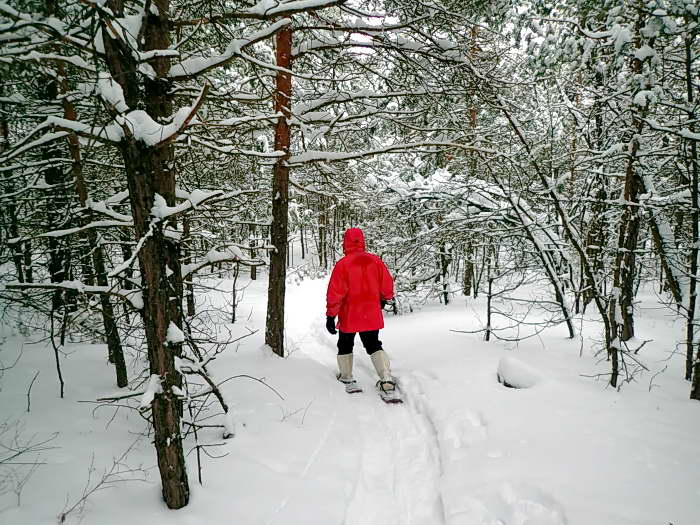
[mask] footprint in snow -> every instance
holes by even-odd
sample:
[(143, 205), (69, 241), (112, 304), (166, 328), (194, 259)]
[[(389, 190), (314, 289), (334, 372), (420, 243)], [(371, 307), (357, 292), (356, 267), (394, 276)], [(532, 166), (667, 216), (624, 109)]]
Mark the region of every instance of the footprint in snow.
[(503, 482), (495, 486), (487, 487), (472, 494), (465, 496), (459, 504), (455, 501), (450, 507), (446, 508), (446, 525), (567, 525), (567, 520), (562, 506), (551, 496), (540, 489), (523, 483), (509, 482)]
[(469, 410), (462, 409), (458, 409), (451, 412), (444, 418), (440, 422), (438, 426), (438, 437), (443, 453), (447, 455), (446, 460), (453, 461), (461, 459), (467, 454), (469, 450), (480, 444), (484, 443), (488, 437), (487, 425), (483, 417), (480, 413)]

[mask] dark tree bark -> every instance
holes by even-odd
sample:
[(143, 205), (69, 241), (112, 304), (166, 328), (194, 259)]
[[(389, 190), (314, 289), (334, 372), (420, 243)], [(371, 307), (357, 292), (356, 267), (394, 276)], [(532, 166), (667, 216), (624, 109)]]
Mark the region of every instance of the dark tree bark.
[(636, 162), (634, 158), (639, 150), (639, 143), (636, 137), (632, 139), (630, 151), (631, 157), (627, 165), (624, 191), (625, 207), (621, 220), (618, 243), (618, 250), (613, 277), (613, 287), (619, 290), (619, 296), (611, 301), (610, 319), (617, 324), (615, 312), (616, 302), (618, 302), (622, 321), (620, 329), (620, 339), (625, 342), (634, 336), (634, 319), (633, 304), (635, 293), (634, 285), (636, 272), (636, 253), (641, 224), (641, 209), (636, 205), (639, 201), (638, 197), (643, 185), (635, 166)]
[(25, 282), (29, 283), (33, 283), (33, 277), (32, 254), (32, 245), (31, 240), (27, 239), (23, 244), (24, 269), (25, 275)]
[[(48, 190), (45, 204), (46, 230), (50, 231), (66, 227), (66, 216), (70, 201), (67, 194), (69, 181), (68, 177), (58, 164), (54, 165), (53, 160), (61, 157), (61, 150), (57, 143), (49, 143), (41, 148), (41, 159), (47, 161), (47, 167), (44, 171), (44, 179), (46, 184), (53, 187)], [(58, 283), (71, 278), (71, 262), (69, 248), (64, 240), (54, 237), (48, 237), (47, 241), (48, 249), (48, 270), (51, 282)], [(48, 105), (55, 104), (58, 99), (59, 86), (54, 74), (50, 76), (43, 75), (38, 79), (39, 91), (39, 97)], [(56, 313), (68, 302), (74, 302), (76, 294), (57, 289), (52, 292), (52, 308)], [(57, 16), (57, 2), (53, 0), (46, 0), (44, 6), (45, 16)]]
[(328, 267), (327, 244), (328, 222), (327, 210), (324, 197), (321, 197), (319, 201), (320, 210), (319, 217), (319, 263), (324, 269)]
[[(249, 224), (249, 234), (252, 238), (250, 240), (251, 251), (250, 249), (251, 258), (257, 257), (257, 250), (254, 248), (257, 242), (255, 239), (256, 232), (256, 228), (254, 224)], [(257, 266), (251, 264), (250, 269), (250, 276), (251, 280), (257, 280)]]
[(447, 282), (449, 266), (452, 260), (451, 248), (449, 252), (444, 242), (440, 247), (440, 277), (442, 285), (442, 292), (444, 304), (447, 305), (449, 304), (449, 297), (448, 282)]
[[(45, 203), (46, 230), (49, 231), (66, 227), (64, 219), (68, 203), (66, 196), (67, 178), (60, 167), (51, 165), (51, 160), (60, 157), (60, 150), (54, 142), (42, 147), (42, 160), (48, 161), (48, 166), (43, 173), (46, 184), (53, 187), (48, 192)], [(51, 283), (59, 283), (69, 279), (70, 259), (65, 241), (56, 237), (47, 237), (48, 253), (48, 270)], [(53, 79), (45, 78), (41, 98), (49, 103), (55, 102), (58, 97), (57, 82)], [(56, 289), (52, 294), (52, 309), (57, 312), (61, 309), (64, 303), (64, 294), (62, 290)]]
[[(188, 276), (186, 284), (186, 296), (187, 316), (191, 318), (196, 314), (195, 306), (194, 285), (193, 286), (194, 272)], [(184, 246), (184, 261), (186, 265), (192, 263), (190, 231), (190, 223), (189, 219), (185, 218), (183, 220), (183, 241), (185, 242)]]
[[(695, 322), (697, 301), (698, 250), (700, 212), (698, 199), (699, 195), (698, 187), (699, 181), (697, 147), (696, 141), (690, 140), (689, 145), (690, 149), (691, 193), (691, 209), (692, 237), (690, 245), (690, 263), (689, 300), (686, 325), (686, 357), (685, 378), (689, 380), (693, 379), (693, 385), (691, 391), (691, 398), (700, 400), (700, 381), (698, 377), (700, 370), (700, 351), (693, 371), (694, 342), (696, 326)], [(692, 63), (692, 42), (696, 35), (691, 35), (686, 38), (685, 45), (685, 70), (688, 107), (693, 108), (695, 99), (691, 67)], [(695, 132), (695, 114), (691, 110), (688, 115), (690, 132)]]
[[(636, 104), (631, 103), (631, 127), (623, 193), (624, 208), (619, 227), (618, 247), (613, 274), (613, 291), (609, 306), (609, 322), (614, 339), (610, 351), (612, 370), (610, 385), (616, 387), (619, 374), (618, 360), (622, 347), (622, 342), (634, 337), (634, 320), (633, 303), (635, 295), (635, 277), (637, 269), (636, 253), (641, 226), (642, 210), (639, 205), (639, 194), (644, 190), (644, 184), (638, 172), (639, 161), (637, 157), (640, 150), (639, 138), (644, 126), (644, 117), (648, 107), (648, 102), (644, 107), (637, 109)], [(641, 48), (641, 30), (643, 23), (643, 14), (640, 9), (635, 27), (635, 49)], [(631, 58), (630, 69), (635, 75), (640, 76), (643, 68), (643, 62), (636, 55)]]
[(472, 286), (474, 274), (474, 261), (473, 263), (474, 251), (470, 240), (466, 247), (464, 259), (463, 286), (463, 292), (466, 297), (470, 296), (472, 292)]
[[(173, 387), (182, 388), (182, 376), (175, 367), (174, 358), (181, 355), (181, 343), (168, 342), (167, 335), (170, 324), (182, 329), (182, 309), (183, 289), (178, 244), (167, 235), (168, 223), (152, 221), (151, 213), (156, 193), (163, 197), (168, 206), (175, 206), (175, 175), (172, 170), (174, 153), (173, 142), (149, 145), (128, 134), (119, 144), (125, 166), (136, 239), (142, 243), (138, 255), (143, 290), (144, 306), (141, 312), (146, 334), (150, 373), (159, 377), (162, 391), (156, 394), (151, 405), (155, 444), (164, 500), (169, 508), (178, 509), (188, 504), (189, 488), (183, 451), (181, 427), (182, 403), (173, 391)], [(112, 76), (122, 87), (127, 105), (135, 109), (141, 101), (139, 86), (141, 79), (132, 53), (122, 41), (111, 38), (109, 30), (103, 25), (102, 30), (105, 47), (105, 55)], [(173, 108), (170, 82), (166, 79), (170, 64), (168, 57), (155, 57), (148, 61), (157, 77), (143, 79), (143, 103), (148, 114), (157, 122), (164, 123), (171, 117)], [(169, 0), (153, 0), (156, 8), (148, 11), (143, 32), (144, 51), (170, 48)], [(124, 12), (121, 0), (112, 0), (107, 4), (118, 17)]]
[(286, 289), (286, 269), (288, 226), (288, 196), (289, 168), (286, 163), (289, 156), (291, 133), (289, 123), (292, 87), (291, 66), (292, 40), (292, 28), (288, 25), (276, 34), (276, 64), (281, 69), (276, 74), (275, 111), (280, 115), (275, 125), (275, 150), (284, 152), (283, 156), (279, 157), (274, 166), (273, 173), (271, 241), (273, 249), (270, 255), (270, 267), (265, 342), (278, 356), (284, 356), (284, 305)]
[[(700, 400), (700, 346), (697, 350), (695, 359), (693, 362), (695, 332), (696, 323), (698, 258), (698, 242), (700, 237), (699, 226), (700, 219), (699, 186), (699, 177), (697, 143), (691, 139), (690, 145), (691, 179), (691, 198), (692, 234), (690, 256), (689, 302), (687, 315), (686, 334), (687, 338), (686, 349), (686, 363), (685, 378), (692, 381), (690, 398)], [(693, 34), (686, 38), (685, 45), (685, 66), (688, 107), (693, 108), (695, 99), (691, 69), (692, 59), (692, 44), (697, 35)], [(695, 116), (692, 110), (688, 116), (690, 132), (695, 132)]]
[[(103, 326), (108, 347), (108, 354), (109, 362), (115, 365), (117, 385), (121, 388), (128, 386), (128, 375), (122, 346), (115, 319), (113, 306), (108, 294), (100, 294)], [(87, 272), (96, 279), (98, 286), (108, 286), (107, 270), (104, 260), (104, 254), (95, 229), (87, 229), (84, 235), (84, 239), (91, 254), (91, 261), (87, 258), (86, 267), (92, 265), (92, 269)], [(67, 135), (68, 148), (72, 158), (71, 174), (80, 204), (85, 208), (88, 198), (88, 192), (84, 174), (79, 141), (75, 134)], [(69, 120), (77, 120), (77, 113), (69, 97), (63, 96), (62, 101), (64, 112), (64, 117)], [(64, 94), (68, 92), (63, 64), (59, 63), (57, 68), (62, 79), (61, 92)], [(85, 223), (89, 222), (90, 217), (86, 216)]]
[[(10, 200), (6, 205), (5, 209), (0, 210), (0, 215), (2, 222), (7, 228), (6, 234), (8, 238), (15, 238), (19, 237), (18, 213), (14, 201)], [(13, 243), (7, 247), (10, 251), (17, 276), (17, 280), (21, 283), (25, 282), (24, 272), (22, 264), (22, 257), (21, 246), (17, 243)], [(7, 113), (4, 105), (0, 105), (0, 153), (4, 152), (9, 146), (9, 124), (6, 117)], [(10, 181), (4, 188), (7, 194), (14, 192), (14, 184)], [(0, 97), (4, 95), (4, 86), (0, 82)], [(11, 178), (12, 171), (7, 176)]]
[[(130, 247), (130, 243), (132, 242), (132, 238), (127, 234), (129, 233), (124, 231), (120, 233), (120, 246), (122, 254), (122, 259), (125, 261), (129, 260), (132, 256), (132, 251)], [(124, 274), (123, 281), (123, 288), (127, 290), (133, 289), (133, 270), (131, 267), (126, 269), (123, 273)]]
[(487, 279), (488, 284), (487, 293), (487, 320), (485, 334), (485, 341), (490, 341), (491, 328), (492, 316), (492, 295), (493, 279), (490, 274), (490, 267), (489, 270), (489, 275)]
[(237, 316), (237, 308), (239, 300), (237, 288), (237, 282), (240, 270), (240, 266), (237, 262), (234, 267), (233, 275), (232, 290), (232, 304), (231, 323), (235, 323)]
[[(621, 341), (627, 341), (634, 336), (634, 318), (633, 305), (635, 294), (635, 277), (637, 269), (636, 253), (641, 226), (642, 210), (638, 205), (639, 201), (639, 194), (644, 191), (644, 183), (639, 173), (639, 161), (637, 157), (640, 150), (639, 138), (644, 126), (644, 121), (648, 108), (648, 103), (644, 106), (638, 109), (636, 103), (631, 103), (632, 119), (631, 124), (632, 132), (625, 175), (625, 182), (623, 195), (625, 204), (619, 232), (618, 251), (613, 278), (615, 287), (619, 288), (619, 307), (623, 322), (620, 333)], [(640, 49), (642, 45), (641, 34), (645, 16), (640, 9), (635, 27), (635, 48)], [(641, 76), (643, 68), (643, 62), (636, 55), (631, 58), (630, 70), (637, 76)], [(653, 39), (648, 43), (653, 45)]]

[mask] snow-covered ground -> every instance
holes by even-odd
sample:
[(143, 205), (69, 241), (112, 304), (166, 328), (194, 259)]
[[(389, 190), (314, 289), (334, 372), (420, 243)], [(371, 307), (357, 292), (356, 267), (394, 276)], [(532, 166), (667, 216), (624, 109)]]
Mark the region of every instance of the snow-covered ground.
[[(135, 412), (81, 403), (117, 391), (104, 345), (74, 344), (62, 359), (67, 397), (59, 399), (51, 348), (9, 333), (0, 356), (6, 366), (22, 348), (21, 360), (0, 381), (0, 421), (20, 419), (24, 438), (40, 441), (55, 435), (40, 456), (42, 462), (21, 492), (20, 506), (14, 493), (0, 499), (0, 525), (50, 525), (131, 446), (125, 465), (146, 470), (147, 480), (139, 470), (127, 476), (137, 480), (114, 483), (90, 496), (82, 512), (72, 511), (65, 522), (93, 525), (188, 524), (503, 525), (697, 525), (700, 521), (700, 404), (688, 400), (689, 384), (682, 380), (683, 356), (674, 352), (681, 327), (648, 296), (637, 322), (638, 340), (653, 339), (638, 354), (651, 371), (618, 392), (587, 376), (607, 371), (607, 364), (592, 355), (593, 340), (600, 334), (594, 325), (585, 327), (585, 339), (567, 340), (564, 326), (519, 343), (484, 342), (481, 335), (452, 332), (478, 328), (477, 314), (483, 317), (483, 301), (459, 298), (447, 307), (435, 303), (414, 314), (388, 318), (381, 337), (407, 399), (404, 405), (384, 405), (376, 395), (370, 361), (356, 341), (356, 377), (366, 391), (348, 396), (335, 378), (335, 339), (324, 330), (325, 280), (305, 280), (288, 288), (288, 357), (282, 360), (263, 349), (266, 285), (264, 278), (248, 285), (234, 330), (259, 329), (215, 362), (213, 369), (219, 379), (242, 373), (263, 379), (285, 398), (256, 381), (240, 377), (225, 384), (237, 427), (236, 438), (223, 442), (220, 429), (201, 431), (200, 441), (221, 445), (208, 450), (220, 458), (203, 457), (203, 486), (198, 484), (195, 453), (188, 454), (192, 499), (187, 508), (172, 512), (162, 504), (154, 451), (147, 439), (137, 439), (145, 424)], [(498, 380), (499, 370), (528, 388), (507, 389)], [(27, 390), (36, 372), (40, 371), (31, 391), (31, 411), (27, 413)], [(206, 300), (223, 305), (223, 295), (210, 291)]]

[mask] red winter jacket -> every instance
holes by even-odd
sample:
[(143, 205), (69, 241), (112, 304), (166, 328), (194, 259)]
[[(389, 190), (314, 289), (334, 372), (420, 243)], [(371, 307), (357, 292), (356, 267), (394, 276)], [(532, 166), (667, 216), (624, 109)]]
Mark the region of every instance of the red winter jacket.
[(393, 280), (381, 258), (365, 251), (365, 243), (363, 231), (357, 227), (346, 230), (343, 241), (343, 248), (345, 256), (338, 261), (333, 269), (327, 291), (327, 316), (338, 316), (337, 328), (342, 332), (351, 333), (378, 330), (384, 327), (382, 312), (380, 301), (392, 299), (394, 295), (393, 288)]

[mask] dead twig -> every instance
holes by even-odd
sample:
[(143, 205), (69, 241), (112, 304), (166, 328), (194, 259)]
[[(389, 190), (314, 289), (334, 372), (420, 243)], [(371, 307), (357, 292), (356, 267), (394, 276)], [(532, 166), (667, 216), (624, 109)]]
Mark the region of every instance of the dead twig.
[(28, 388), (27, 395), (27, 412), (30, 412), (31, 400), (31, 390), (34, 383), (41, 371), (37, 371), (30, 383)]

